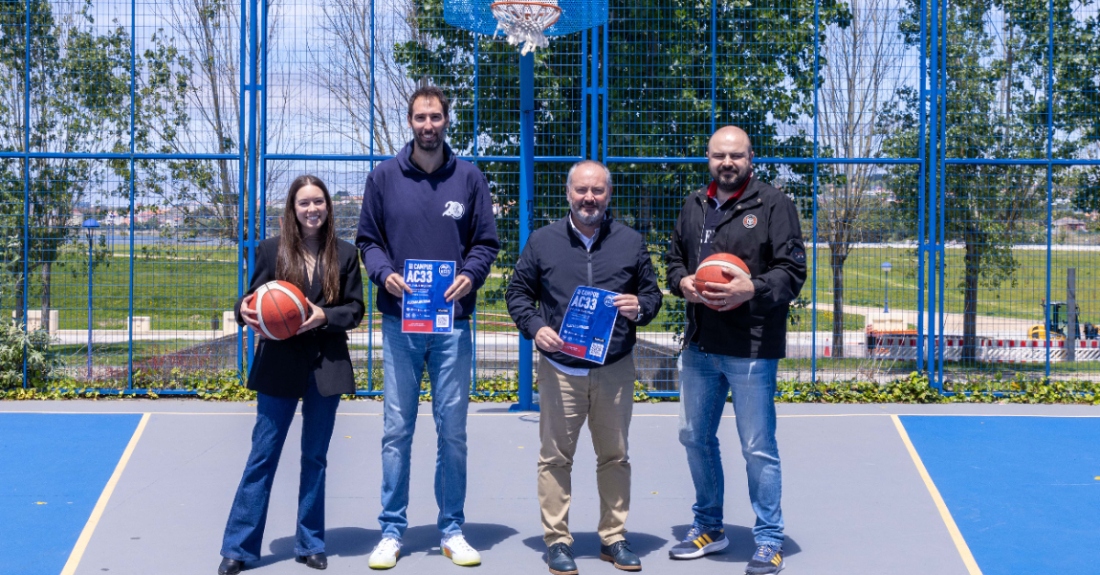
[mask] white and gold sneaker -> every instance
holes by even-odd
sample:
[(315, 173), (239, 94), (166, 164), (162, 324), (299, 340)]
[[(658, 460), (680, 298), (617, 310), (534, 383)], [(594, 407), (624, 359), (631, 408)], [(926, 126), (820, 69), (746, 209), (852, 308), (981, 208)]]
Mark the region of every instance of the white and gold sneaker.
[(376, 546), (370, 555), (368, 564), (371, 569), (389, 569), (395, 567), (399, 555), (401, 546), (399, 541), (391, 537), (384, 537)]
[(481, 564), (481, 557), (477, 550), (470, 546), (461, 534), (456, 534), (449, 537), (441, 541), (441, 550), (444, 555), (451, 559), (454, 564), (461, 566), (475, 566)]

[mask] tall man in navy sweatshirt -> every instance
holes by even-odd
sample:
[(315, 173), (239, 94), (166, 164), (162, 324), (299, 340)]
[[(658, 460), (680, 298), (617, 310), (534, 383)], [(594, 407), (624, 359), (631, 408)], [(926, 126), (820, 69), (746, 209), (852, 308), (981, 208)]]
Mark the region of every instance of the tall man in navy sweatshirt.
[[(483, 285), (500, 248), (486, 177), (473, 164), (457, 159), (444, 138), (449, 122), (449, 101), (438, 87), (423, 87), (409, 98), (408, 121), (415, 138), (392, 159), (382, 162), (371, 172), (366, 185), (356, 241), (370, 280), (379, 286), (376, 306), (383, 314), (384, 386), (384, 430), (382, 443), (381, 540), (370, 556), (369, 566), (377, 570), (395, 567), (407, 521), (411, 448), (419, 400), (421, 375), (426, 364), (431, 385), (432, 409), (438, 436), (435, 487), (442, 552), (459, 565), (479, 565), (481, 556), (463, 538), (467, 459), (466, 424), (470, 385), (472, 346), (469, 319), (475, 308), (477, 290)], [(452, 334), (402, 334), (401, 309), (403, 292), (411, 293), (403, 274), (406, 259), (455, 261), (455, 282), (444, 294), (448, 302), (455, 302)]]

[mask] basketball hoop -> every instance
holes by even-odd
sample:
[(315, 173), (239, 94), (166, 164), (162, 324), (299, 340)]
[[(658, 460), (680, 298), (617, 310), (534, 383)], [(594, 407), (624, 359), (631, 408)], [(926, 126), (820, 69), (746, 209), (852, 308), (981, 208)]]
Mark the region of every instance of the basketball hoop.
[(510, 44), (521, 48), (522, 54), (527, 55), (537, 48), (548, 48), (550, 39), (607, 24), (609, 13), (608, 0), (443, 0), (445, 21), (450, 25), (482, 35), (495, 36), (503, 32)]
[(550, 46), (544, 31), (558, 21), (562, 11), (556, 0), (548, 0), (540, 2), (520, 0), (505, 0), (492, 3), (490, 7), (493, 15), (498, 22), (496, 32), (504, 31), (510, 45), (517, 46), (522, 43), (521, 55), (525, 55), (537, 48), (545, 48)]

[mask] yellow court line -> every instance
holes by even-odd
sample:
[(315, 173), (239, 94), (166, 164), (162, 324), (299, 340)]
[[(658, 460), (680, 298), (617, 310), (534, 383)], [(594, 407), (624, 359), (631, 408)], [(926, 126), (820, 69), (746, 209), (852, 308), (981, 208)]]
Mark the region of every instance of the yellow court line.
[(897, 415), (890, 415), (892, 420), (922, 479), (932, 498), (965, 565), (970, 575), (978, 575), (982, 573), (940, 493), (931, 478), (904, 427)]
[(108, 502), (151, 416), (151, 413), (144, 413), (113, 473), (102, 492), (60, 575), (71, 575), (75, 573), (93, 533), (97, 526)]

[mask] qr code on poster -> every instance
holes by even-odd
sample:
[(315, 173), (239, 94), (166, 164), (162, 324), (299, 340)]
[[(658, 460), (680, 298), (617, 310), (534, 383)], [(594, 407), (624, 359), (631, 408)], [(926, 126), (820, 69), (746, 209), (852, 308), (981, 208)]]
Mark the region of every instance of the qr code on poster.
[(436, 316), (436, 327), (441, 328), (450, 328), (450, 319), (449, 315), (444, 314), (440, 314)]
[(592, 343), (590, 350), (591, 354), (598, 357), (603, 355), (604, 351), (604, 344), (600, 343)]

